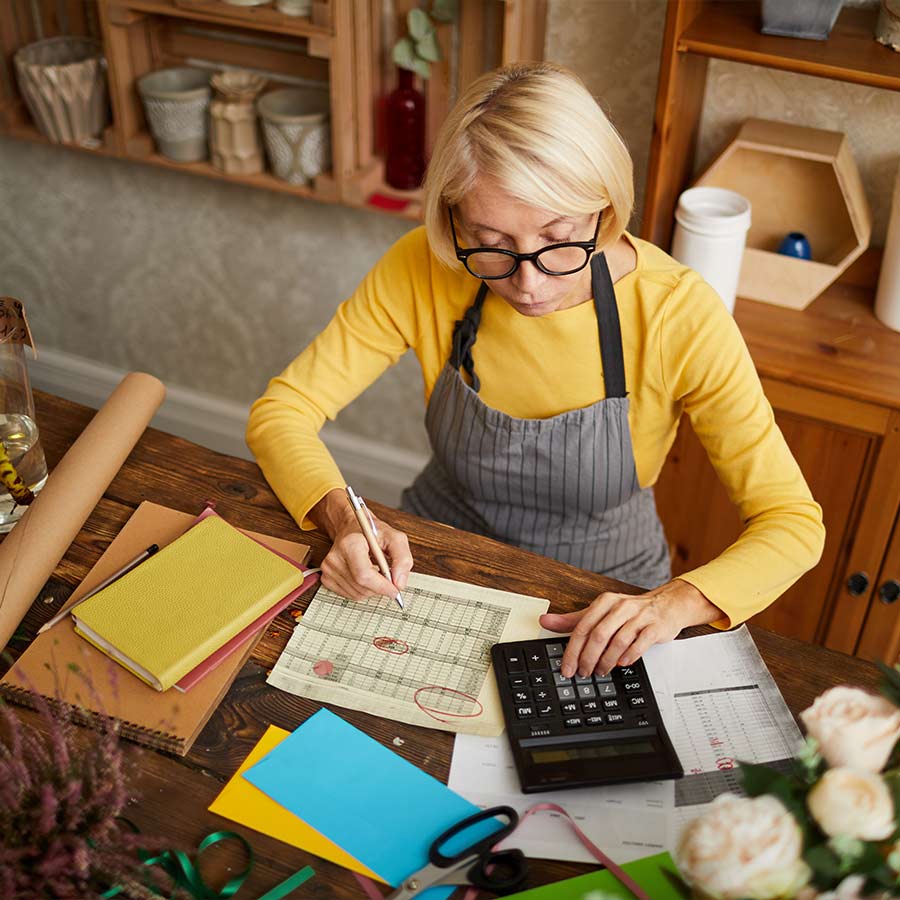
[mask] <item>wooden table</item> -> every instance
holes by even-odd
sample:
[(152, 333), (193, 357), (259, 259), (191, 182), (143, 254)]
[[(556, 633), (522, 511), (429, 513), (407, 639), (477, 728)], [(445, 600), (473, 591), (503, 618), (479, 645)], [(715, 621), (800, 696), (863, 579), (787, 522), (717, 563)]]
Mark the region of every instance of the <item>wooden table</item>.
[[(233, 827), (251, 842), (258, 862), (237, 899), (258, 897), (302, 866), (312, 864), (317, 874), (291, 897), (361, 898), (361, 891), (348, 871), (207, 813), (207, 807), (270, 723), (292, 731), (318, 708), (319, 704), (268, 687), (264, 680), (286, 642), (294, 622), (286, 610), (270, 626), (228, 694), (186, 757), (178, 758), (125, 742), (137, 801), (127, 813), (145, 833), (166, 836), (176, 846), (191, 850), (210, 831)], [(209, 450), (152, 429), (146, 432), (92, 514), (22, 624), (28, 637), (55, 611), (91, 567), (140, 502), (147, 499), (196, 514), (206, 499), (214, 499), (218, 512), (234, 524), (311, 544), (313, 561), (317, 564), (330, 545), (323, 534), (300, 532), (264, 480), (256, 465)], [(377, 514), (409, 535), (417, 570), (482, 585), (548, 597), (555, 612), (576, 609), (615, 582), (520, 550), (373, 504)], [(826, 687), (846, 682), (875, 689), (879, 673), (870, 663), (753, 628), (758, 646), (795, 716)], [(448, 776), (453, 735), (340, 709), (340, 714), (404, 758), (445, 782)], [(53, 467), (91, 418), (93, 410), (37, 392), (37, 417), (49, 466)], [(585, 872), (587, 866), (534, 860), (529, 883), (534, 886)], [(232, 874), (244, 865), (239, 853), (213, 847), (212, 860), (204, 859), (204, 872), (215, 885), (230, 865)], [(310, 599), (309, 593), (297, 602), (304, 609)], [(402, 747), (392, 744), (395, 736), (403, 739)]]

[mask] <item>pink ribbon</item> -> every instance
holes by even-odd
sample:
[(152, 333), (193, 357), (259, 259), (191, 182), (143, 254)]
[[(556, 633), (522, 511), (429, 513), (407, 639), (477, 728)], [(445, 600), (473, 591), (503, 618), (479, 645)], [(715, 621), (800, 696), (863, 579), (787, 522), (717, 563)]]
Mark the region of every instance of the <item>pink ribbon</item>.
[[(602, 865), (624, 886), (633, 893), (636, 900), (651, 900), (648, 894), (618, 865), (590, 840), (567, 811), (556, 803), (542, 802), (529, 807), (521, 817), (518, 824), (520, 825), (528, 818), (537, 812), (550, 811), (559, 813), (567, 819), (582, 843), (591, 855)], [(374, 882), (366, 876), (354, 873), (355, 877), (370, 900), (384, 900), (384, 897)], [(478, 895), (478, 889), (470, 886), (464, 895), (463, 900), (474, 900)], [(510, 839), (509, 834), (505, 840)]]

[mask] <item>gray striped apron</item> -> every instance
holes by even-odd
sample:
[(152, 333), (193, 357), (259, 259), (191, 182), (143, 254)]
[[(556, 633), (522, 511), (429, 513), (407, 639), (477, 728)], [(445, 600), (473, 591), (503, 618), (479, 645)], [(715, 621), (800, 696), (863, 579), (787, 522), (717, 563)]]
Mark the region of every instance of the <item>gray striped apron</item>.
[[(433, 452), (430, 462), (403, 495), (402, 508), (418, 515), (503, 541), (570, 564), (648, 588), (665, 583), (671, 576), (668, 550), (651, 488), (640, 489), (631, 442), (621, 333), (614, 289), (603, 252), (591, 260), (592, 290), (598, 325), (606, 397), (594, 404), (543, 419), (515, 418), (485, 404), (479, 396), (480, 385), (471, 356), (488, 287), (483, 281), (474, 302), (454, 328), (452, 352), (435, 385), (426, 412), (426, 426)], [(462, 378), (460, 367), (469, 374), (471, 386)]]

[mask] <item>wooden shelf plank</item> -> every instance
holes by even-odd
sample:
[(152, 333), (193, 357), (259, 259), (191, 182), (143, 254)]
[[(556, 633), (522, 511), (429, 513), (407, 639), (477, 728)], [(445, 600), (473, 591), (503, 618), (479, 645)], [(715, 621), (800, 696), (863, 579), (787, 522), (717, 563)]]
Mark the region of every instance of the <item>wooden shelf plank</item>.
[(116, 0), (117, 6), (135, 11), (182, 18), (222, 25), (238, 25), (252, 29), (299, 37), (314, 39), (323, 46), (328, 46), (332, 36), (328, 28), (313, 24), (310, 18), (288, 16), (271, 7), (244, 7), (234, 6), (213, 0), (129, 0)]
[(847, 8), (843, 9), (828, 39), (821, 41), (765, 35), (760, 30), (759, 4), (755, 2), (714, 2), (706, 4), (677, 42), (679, 52), (762, 66), (892, 90), (900, 90), (900, 60), (895, 52), (874, 40), (874, 27), (877, 10), (866, 8)]
[[(222, 173), (208, 161), (182, 163), (171, 160), (157, 153), (146, 155), (127, 155), (119, 153), (111, 144), (102, 142), (96, 145), (66, 144), (52, 144), (32, 124), (0, 128), (0, 136), (60, 147), (64, 149), (141, 163), (277, 192), (325, 202), (339, 202), (336, 185), (330, 176), (325, 175), (318, 178), (315, 186), (293, 185), (276, 177), (268, 172), (244, 175)], [(347, 205), (397, 216), (420, 223), (422, 217), (422, 190), (398, 191), (386, 185), (380, 173), (383, 168), (379, 160), (377, 177), (368, 180), (365, 186), (366, 192), (359, 191)], [(369, 201), (373, 195), (405, 203), (401, 209)]]
[(803, 311), (738, 298), (735, 309), (735, 317), (760, 375), (895, 409), (900, 409), (900, 335), (877, 320), (873, 311), (873, 289), (837, 281)]

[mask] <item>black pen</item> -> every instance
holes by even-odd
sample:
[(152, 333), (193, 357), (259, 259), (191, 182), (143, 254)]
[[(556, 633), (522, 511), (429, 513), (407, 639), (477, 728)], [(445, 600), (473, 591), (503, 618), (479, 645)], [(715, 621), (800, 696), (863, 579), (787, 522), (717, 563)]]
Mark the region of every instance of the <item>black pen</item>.
[(152, 544), (136, 557), (124, 566), (115, 572), (70, 606), (59, 612), (37, 631), (38, 636), (48, 630), (72, 612), (77, 606), (120, 578), (158, 551), (160, 547), (156, 544)]

